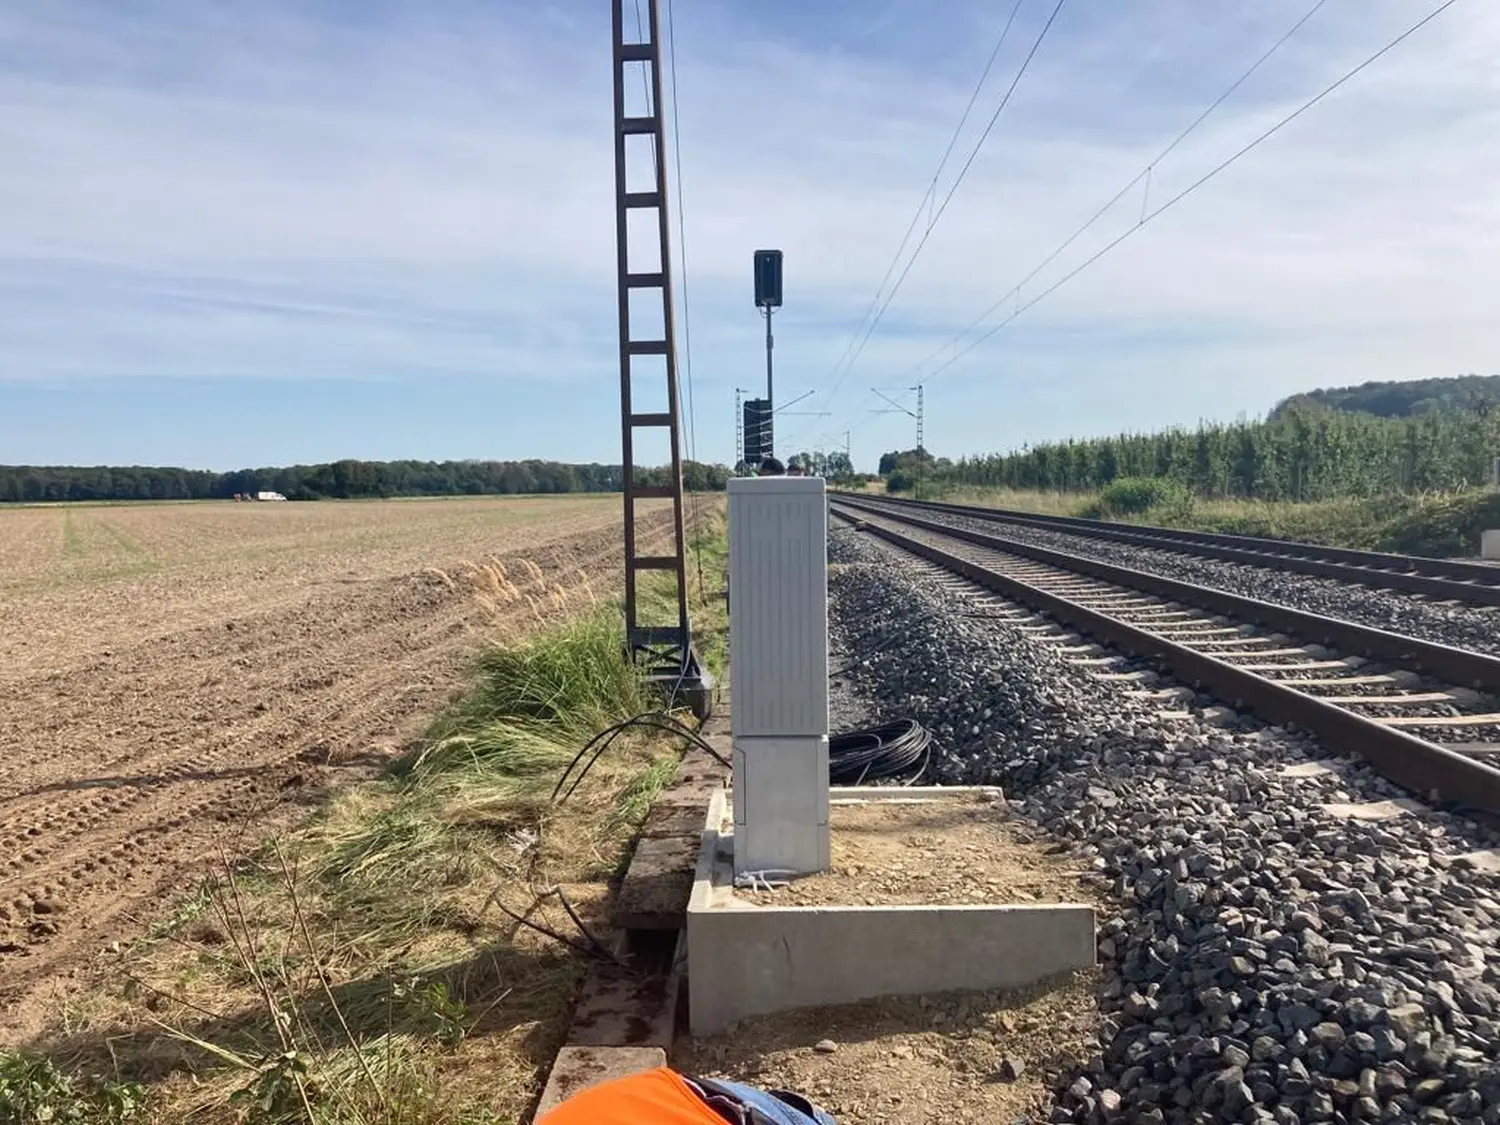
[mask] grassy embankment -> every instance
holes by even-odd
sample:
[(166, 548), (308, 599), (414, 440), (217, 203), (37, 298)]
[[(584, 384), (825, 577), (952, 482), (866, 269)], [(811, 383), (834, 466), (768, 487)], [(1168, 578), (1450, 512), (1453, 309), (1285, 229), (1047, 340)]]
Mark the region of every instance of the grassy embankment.
[(1049, 514), (1112, 519), (1142, 524), (1287, 539), (1364, 549), (1443, 557), (1476, 556), (1482, 529), (1500, 527), (1500, 492), (1482, 489), (1448, 494), (1395, 495), (1368, 499), (1336, 499), (1311, 502), (1196, 499), (1170, 488), (1144, 505), (1131, 502), (1137, 486), (1112, 491), (1073, 493), (956, 487), (933, 492), (932, 498)]
[[(563, 1031), (587, 957), (560, 938), (585, 946), (588, 932), (608, 943), (607, 902), (635, 829), (675, 768), (676, 748), (669, 738), (632, 736), (620, 739), (563, 801), (552, 798), (559, 776), (594, 733), (657, 705), (619, 655), (623, 638), (613, 604), (581, 607), (568, 623), (489, 651), (479, 661), (472, 691), (435, 720), (424, 739), (380, 778), (344, 790), (301, 830), (267, 841), (248, 859), (230, 860), (167, 920), (101, 965), (97, 986), (67, 1003), (50, 1034), (23, 1053), (0, 1053), (0, 1122), (315, 1122), (330, 1125), (466, 1125), (517, 1121), (528, 1112)], [(700, 648), (711, 667), (724, 652), (722, 519), (698, 541), (705, 579), (690, 574)]]

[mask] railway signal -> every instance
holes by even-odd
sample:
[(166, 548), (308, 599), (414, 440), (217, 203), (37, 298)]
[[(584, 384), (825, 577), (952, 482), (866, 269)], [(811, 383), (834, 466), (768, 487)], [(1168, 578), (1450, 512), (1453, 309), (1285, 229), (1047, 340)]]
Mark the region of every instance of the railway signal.
[[(783, 254), (780, 249), (756, 250), (753, 260), (755, 304), (766, 320), (766, 392), (764, 403), (767, 420), (773, 408), (773, 346), (772, 317), (774, 309), (782, 306), (782, 272)], [(772, 456), (773, 442), (768, 420), (763, 440), (763, 458)]]

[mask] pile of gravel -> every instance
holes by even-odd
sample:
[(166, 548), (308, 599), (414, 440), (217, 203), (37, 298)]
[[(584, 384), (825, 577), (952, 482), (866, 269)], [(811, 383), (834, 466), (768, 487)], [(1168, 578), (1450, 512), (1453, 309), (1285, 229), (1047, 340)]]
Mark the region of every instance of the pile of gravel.
[(1500, 615), (1485, 607), (1430, 602), (1400, 591), (1380, 590), (1324, 578), (1211, 559), (1022, 525), (1004, 524), (933, 512), (931, 518), (982, 532), (1263, 600), (1457, 647), (1500, 654)]
[(942, 590), (926, 570), (860, 537), (845, 535), (834, 540), (831, 591), (836, 635), (849, 652), (874, 652), (854, 676), (856, 689), (890, 716), (910, 714), (936, 731), (941, 780), (1001, 783), (1017, 811), (1077, 846), (1113, 884), (1118, 912), (1100, 923), (1103, 1027), (1098, 1055), (1060, 1082), (1054, 1121), (1297, 1122), (1414, 1121), (1500, 1124), (1500, 879), (1468, 868), (1462, 854), (1498, 842), (1468, 822), (1437, 812), (1372, 823), (1340, 818), (1320, 805), (1394, 797), (1396, 789), (1358, 765), (1308, 779), (1283, 776), (1285, 765), (1307, 759), (1315, 746), (1275, 729), (1236, 733), (1160, 722), (1147, 710), (1004, 622), (974, 619), (972, 606)]

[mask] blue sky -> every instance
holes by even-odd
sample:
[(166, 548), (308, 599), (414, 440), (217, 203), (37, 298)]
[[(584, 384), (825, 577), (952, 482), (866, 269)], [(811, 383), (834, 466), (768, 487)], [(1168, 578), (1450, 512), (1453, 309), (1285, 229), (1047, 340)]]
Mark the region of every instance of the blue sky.
[[(779, 432), (803, 448), (852, 436), (858, 463), (914, 438), (909, 418), (872, 414), (871, 386), (898, 390), (926, 377), (928, 446), (954, 456), (1052, 438), (1255, 414), (1296, 389), (1366, 380), (1500, 371), (1500, 192), (1500, 7), (1464, 0), (1249, 156), (950, 367), (925, 362), (1043, 259), (1311, 7), (1312, 0), (1069, 0), (875, 333), (847, 373), (840, 363), (1010, 10), (1010, 0), (679, 1), (675, 14), (697, 453), (706, 460), (731, 458), (733, 388), (760, 386), (762, 325), (750, 302), (750, 253), (763, 245), (785, 249), (787, 305), (777, 322), (777, 398), (818, 390), (804, 405), (828, 416), (783, 418)], [(6, 0), (0, 17), (0, 463), (170, 463), (213, 468), (359, 457), (618, 459), (608, 5), (597, 1), (353, 0)], [(1022, 291), (1024, 302), (1332, 80), (1434, 6), (1414, 0), (1327, 0), (1311, 21), (1152, 174), (1149, 200), (1137, 189)], [(966, 155), (1056, 2), (1025, 0), (957, 151)]]

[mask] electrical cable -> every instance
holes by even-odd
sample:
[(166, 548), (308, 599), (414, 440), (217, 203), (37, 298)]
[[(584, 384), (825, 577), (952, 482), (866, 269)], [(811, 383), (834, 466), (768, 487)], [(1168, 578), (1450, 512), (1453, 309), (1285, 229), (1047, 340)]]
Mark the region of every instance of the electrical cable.
[[(957, 124), (925, 192), (920, 199), (902, 239), (844, 351), (834, 367), (835, 374), (843, 367), (878, 303), (886, 285), (894, 272), (922, 215), (923, 210), (935, 197), (938, 182), (1009, 34), (1023, 0), (1016, 0)], [(828, 393), (829, 398), (836, 393), (848, 371), (844, 370)]]
[[(591, 768), (618, 738), (627, 731), (641, 727), (659, 730), (683, 738), (704, 751), (726, 767), (731, 767), (731, 762), (726, 759), (695, 731), (666, 711), (654, 711), (639, 714), (599, 731), (583, 746), (558, 778), (551, 796), (553, 802), (565, 801), (580, 785)], [(591, 750), (593, 753), (586, 765), (579, 766)], [(569, 786), (569, 779), (575, 769), (580, 770)]]
[[(876, 727), (833, 734), (829, 743), (830, 783), (838, 785), (857, 785), (868, 781), (901, 779), (910, 786), (924, 774), (931, 754), (931, 733), (909, 717)], [(638, 728), (656, 729), (684, 738), (710, 755), (722, 765), (732, 769), (732, 765), (696, 732), (666, 712), (645, 712), (599, 731), (582, 747), (556, 781), (551, 801), (564, 802), (580, 786), (590, 769), (624, 732)]]
[(1018, 307), (1012, 315), (982, 334), (924, 377), (927, 381), (944, 371), (1120, 245), (1150, 222), (1175, 206), (1338, 89), (1459, 1), (1446, 0), (1426, 16), (1224, 160), (1158, 208), (1143, 216), (1138, 223), (1099, 250), (1027, 303)]
[(925, 772), (930, 758), (932, 742), (931, 734), (913, 719), (906, 718), (876, 727), (856, 730), (834, 735), (829, 742), (830, 783), (836, 785), (859, 785), (869, 781), (902, 779), (905, 785), (914, 784)]
[[(1148, 189), (1153, 170), (1177, 148), (1317, 14), (1329, 0), (1316, 0), (1312, 7), (1285, 32), (1246, 70), (1205, 108), (1131, 179), (1019, 282), (1008, 290), (966, 327), (911, 369), (910, 375), (914, 377), (930, 362), (982, 324), (1003, 305), (1010, 301), (1032, 280), (1092, 227), (1138, 184), (1145, 180)], [(1145, 199), (1143, 195), (1142, 222), (1146, 216)]]
[(485, 907), (492, 903), (503, 913), (515, 922), (564, 945), (579, 955), (623, 965), (618, 956), (601, 943), (584, 925), (558, 888), (536, 897), (528, 913), (537, 908), (546, 897), (557, 894), (565, 909), (584, 935), (584, 942), (573, 939), (548, 926), (510, 908), (499, 897), (499, 886), (486, 898)]
[[(994, 128), (1060, 13), (1067, 0), (1057, 0), (1056, 4), (1021, 65), (1002, 99), (986, 125), (936, 212), (930, 219), (920, 240), (861, 338), (858, 328), (855, 335), (859, 341), (844, 371), (829, 392), (830, 399), (850, 372), (897, 294)], [(1012, 21), (1020, 5), (1020, 0), (1011, 14)], [(1009, 31), (1009, 21), (1004, 31)]]
[[(675, 57), (675, 20), (672, 0), (667, 0), (668, 66), (670, 76), (672, 140), (681, 285), (684, 346), (683, 355), (687, 413), (686, 424), (686, 441), (689, 461), (697, 462), (695, 403), (691, 359), (691, 336), (686, 237), (682, 174), (677, 71)], [(705, 576), (702, 557), (701, 537), (694, 536), (694, 555), (701, 599), (707, 600)], [(689, 493), (694, 527), (701, 523), (697, 493)]]

